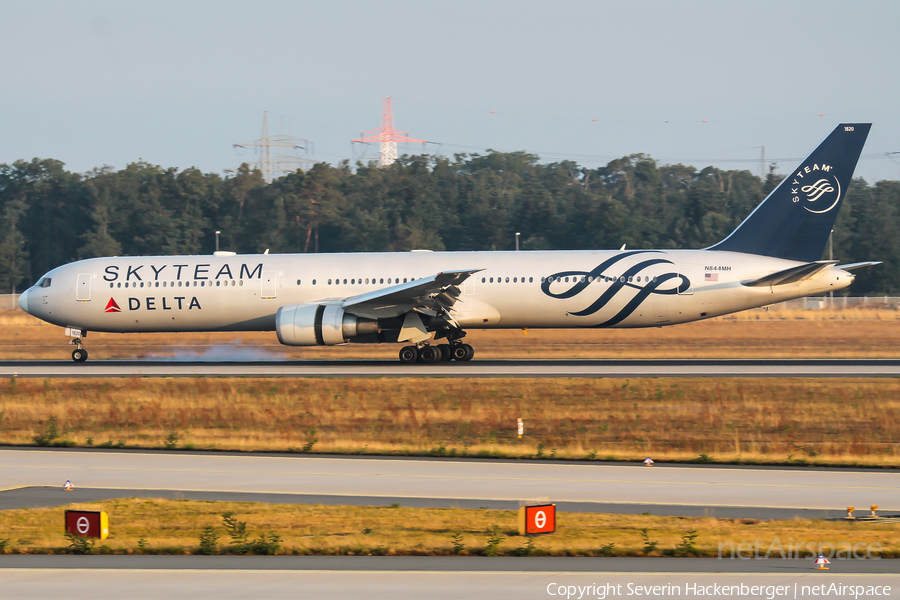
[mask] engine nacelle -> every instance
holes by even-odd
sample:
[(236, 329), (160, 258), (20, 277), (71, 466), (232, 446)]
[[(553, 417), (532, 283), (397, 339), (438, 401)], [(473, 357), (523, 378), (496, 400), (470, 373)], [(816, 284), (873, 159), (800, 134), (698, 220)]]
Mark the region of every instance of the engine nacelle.
[(351, 338), (363, 335), (376, 334), (380, 332), (377, 321), (361, 318), (346, 313), (341, 307), (327, 305), (301, 304), (281, 306), (276, 313), (276, 333), (281, 344), (293, 346), (336, 345), (345, 343)]

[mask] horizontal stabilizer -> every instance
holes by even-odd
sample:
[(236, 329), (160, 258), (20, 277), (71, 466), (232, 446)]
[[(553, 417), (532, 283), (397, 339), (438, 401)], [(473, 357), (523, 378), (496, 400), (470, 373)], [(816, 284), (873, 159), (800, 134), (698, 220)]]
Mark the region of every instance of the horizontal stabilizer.
[(837, 264), (838, 261), (816, 261), (797, 266), (770, 274), (757, 279), (741, 281), (742, 285), (752, 287), (784, 285), (798, 282), (809, 278), (824, 269)]
[(857, 269), (866, 267), (875, 266), (882, 264), (882, 261), (871, 261), (867, 262), (863, 262), (855, 263), (844, 265), (840, 265), (837, 267), (845, 271), (849, 271)]

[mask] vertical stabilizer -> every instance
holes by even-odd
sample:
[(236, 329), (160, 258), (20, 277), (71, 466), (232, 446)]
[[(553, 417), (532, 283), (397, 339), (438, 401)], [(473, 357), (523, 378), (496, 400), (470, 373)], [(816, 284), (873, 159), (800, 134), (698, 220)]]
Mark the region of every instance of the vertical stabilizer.
[(839, 124), (824, 141), (793, 171), (764, 200), (726, 239), (707, 249), (739, 252), (808, 262), (820, 260), (872, 124)]

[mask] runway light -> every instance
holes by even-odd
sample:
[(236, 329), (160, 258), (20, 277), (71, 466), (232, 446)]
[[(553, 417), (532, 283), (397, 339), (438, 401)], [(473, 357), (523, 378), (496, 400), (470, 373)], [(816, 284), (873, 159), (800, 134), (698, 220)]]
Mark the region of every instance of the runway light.
[(850, 506), (847, 509), (847, 515), (846, 519), (854, 519), (856, 518), (852, 516), (852, 514), (856, 507)]
[(653, 466), (654, 464), (654, 462), (651, 457), (648, 456), (645, 460), (644, 462), (645, 466)]
[(877, 512), (878, 506), (876, 505), (871, 505), (870, 510), (871, 508), (871, 517), (877, 517), (876, 510)]

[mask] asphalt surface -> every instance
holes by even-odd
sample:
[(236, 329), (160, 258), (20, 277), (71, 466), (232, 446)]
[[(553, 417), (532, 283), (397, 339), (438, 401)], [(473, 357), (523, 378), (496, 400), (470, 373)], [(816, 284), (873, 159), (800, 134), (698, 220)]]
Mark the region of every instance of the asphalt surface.
[[(277, 557), (262, 557), (260, 562), (241, 557), (226, 562), (222, 557), (177, 557), (178, 563), (191, 566), (151, 567), (157, 557), (100, 557), (95, 561), (72, 560), (62, 567), (27, 566), (0, 556), (0, 577), (4, 597), (23, 599), (67, 598), (76, 599), (164, 598), (168, 600), (225, 599), (254, 597), (371, 600), (492, 598), (498, 600), (544, 598), (661, 598), (728, 595), (751, 599), (820, 598), (826, 595), (821, 586), (853, 586), (855, 593), (829, 594), (836, 597), (900, 598), (900, 575), (892, 572), (894, 560), (832, 562), (831, 571), (814, 571), (810, 560), (722, 561), (636, 559), (633, 567), (624, 559), (590, 559), (582, 564), (576, 559), (426, 559), (411, 567), (411, 561), (373, 557), (345, 563), (352, 568), (342, 568), (336, 561), (307, 563), (320, 565), (312, 568), (300, 566), (304, 561), (282, 561)], [(109, 568), (117, 558), (131, 559)], [(28, 559), (57, 557), (13, 557)]]
[[(830, 516), (848, 504), (876, 503), (889, 510), (897, 503), (900, 473), (885, 471), (668, 465), (652, 467), (529, 461), (358, 458), (168, 452), (3, 449), (0, 458), (0, 507), (54, 505), (122, 496), (141, 496), (347, 504), (383, 504), (515, 508), (520, 500), (557, 501), (560, 509), (749, 516)], [(741, 598), (811, 598), (824, 596), (812, 586), (858, 586), (879, 591), (882, 597), (900, 597), (900, 578), (895, 560), (833, 560), (828, 571), (814, 571), (810, 559), (536, 558), (426, 557), (58, 556), (0, 555), (0, 586), (3, 598), (164, 598), (168, 600), (227, 599), (261, 595), (286, 598), (449, 599), (471, 598), (514, 599), (561, 597), (603, 598), (596, 585), (634, 599), (724, 594), (720, 586), (738, 585)], [(60, 489), (66, 478), (76, 483), (73, 493)]]
[[(65, 555), (0, 555), (0, 573), (4, 569), (58, 569), (159, 570), (182, 569), (210, 570), (233, 569), (264, 571), (332, 571), (337, 572), (368, 571), (449, 572), (486, 573), (511, 572), (588, 573), (740, 573), (755, 574), (788, 573), (801, 574), (811, 571), (812, 559), (740, 559), (645, 557), (617, 557), (599, 558), (577, 557), (533, 557), (529, 558), (497, 557), (487, 560), (483, 557), (377, 556), (239, 556), (95, 555), (87, 556)], [(833, 559), (834, 570), (844, 574), (897, 573), (900, 561), (892, 559)]]
[[(465, 502), (485, 506), (484, 501), (512, 503), (523, 501), (619, 505), (640, 505), (641, 511), (658, 513), (677, 507), (696, 512), (724, 510), (735, 516), (756, 517), (762, 509), (779, 509), (786, 516), (797, 510), (816, 511), (822, 516), (837, 516), (845, 507), (879, 505), (884, 512), (900, 512), (900, 473), (886, 470), (866, 470), (676, 466), (645, 466), (529, 461), (371, 458), (164, 452), (0, 449), (0, 490), (48, 487), (46, 494), (63, 494), (73, 502), (93, 490), (151, 490), (181, 493), (264, 494), (286, 497), (306, 496), (355, 497), (369, 504), (388, 504), (402, 499), (449, 504)], [(68, 478), (75, 486), (75, 492), (63, 492), (60, 487)], [(23, 495), (43, 493), (35, 490), (16, 492)]]
[(89, 361), (81, 364), (70, 361), (0, 361), (0, 377), (124, 377), (139, 376), (170, 377), (219, 376), (300, 377), (625, 377), (900, 377), (900, 359), (748, 359), (556, 360), (477, 360), (466, 363), (440, 363), (432, 365), (403, 365), (393, 360), (338, 360), (207, 362), (197, 361)]
[[(205, 501), (256, 502), (262, 503), (349, 506), (389, 506), (395, 504), (406, 507), (421, 508), (448, 508), (517, 510), (521, 502), (508, 500), (351, 496), (281, 493), (209, 492), (184, 490), (111, 489), (80, 487), (72, 492), (66, 492), (58, 486), (14, 488), (0, 491), (0, 510), (61, 506), (77, 502), (81, 503), (98, 502), (121, 498), (144, 498), (185, 499)], [(558, 502), (557, 509), (564, 512), (592, 512), (627, 515), (650, 514), (661, 516), (676, 516), (763, 519), (785, 519), (802, 518), (835, 519), (845, 516), (845, 511), (756, 507), (739, 507), (721, 506), (715, 507), (655, 504), (651, 505), (590, 502)]]

